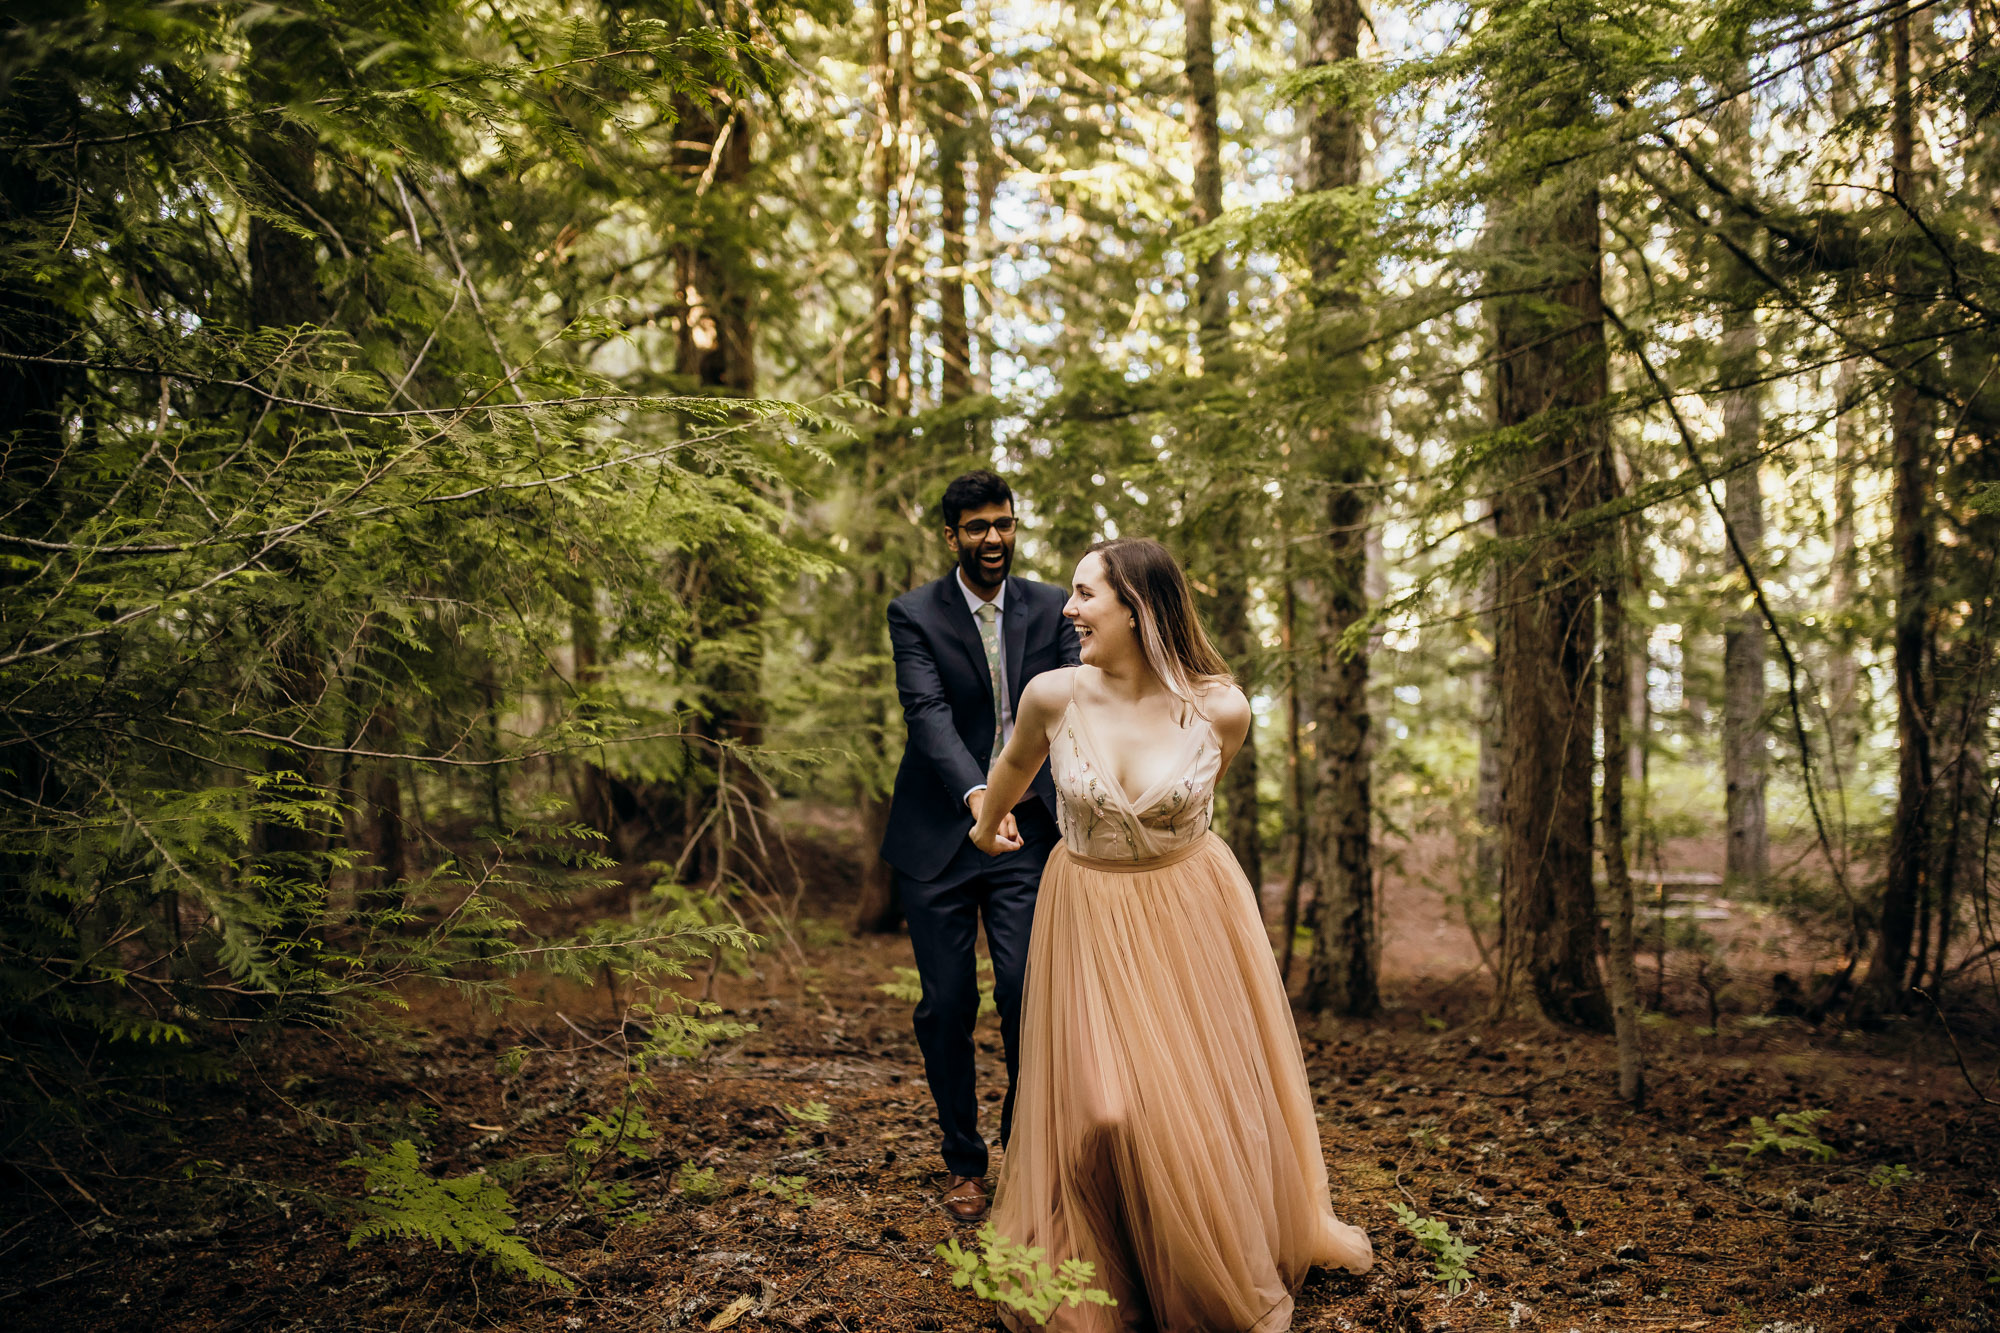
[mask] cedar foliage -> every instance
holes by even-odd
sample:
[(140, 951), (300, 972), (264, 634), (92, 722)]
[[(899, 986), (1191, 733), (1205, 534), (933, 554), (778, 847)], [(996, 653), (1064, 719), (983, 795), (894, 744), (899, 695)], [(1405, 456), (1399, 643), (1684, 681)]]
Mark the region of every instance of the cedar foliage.
[[(610, 865), (601, 836), (517, 775), (581, 755), (645, 782), (699, 783), (724, 743), (688, 744), (711, 705), (688, 661), (744, 651), (708, 628), (745, 588), (779, 586), (802, 562), (775, 534), (768, 485), (796, 408), (694, 393), (666, 368), (649, 306), (681, 286), (654, 246), (659, 233), (700, 235), (713, 207), (670, 170), (673, 132), (686, 107), (752, 93), (763, 58), (676, 5), (619, 10), (588, 23), (561, 9), (519, 10), (500, 28), (441, 4), (190, 7), (133, 0), (19, 16), (6, 31), (0, 373), (7, 413), (1, 672), (8, 714), (0, 827), (0, 1095), (12, 1131), (96, 1099), (140, 1097), (147, 1074), (205, 1064), (216, 1038), (281, 1023), (345, 1024), (423, 976), (489, 989), (510, 970), (550, 963), (642, 971), (741, 937), (681, 914), (594, 929), (572, 945), (533, 939), (521, 914), (592, 882)], [(745, 571), (725, 590), (673, 577), (694, 554)], [(582, 619), (612, 621), (594, 673), (571, 641)]]

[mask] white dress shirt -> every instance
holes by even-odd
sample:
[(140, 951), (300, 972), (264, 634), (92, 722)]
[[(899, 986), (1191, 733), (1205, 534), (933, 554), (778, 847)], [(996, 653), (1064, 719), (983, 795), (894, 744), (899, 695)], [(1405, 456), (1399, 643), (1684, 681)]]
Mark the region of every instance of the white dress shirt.
[[(1004, 581), (991, 601), (980, 598), (966, 581), (963, 569), (954, 571), (957, 583), (977, 627), (982, 606), (992, 605), (997, 611), (994, 621), (995, 631), (1000, 645), (998, 693), (1001, 710), (1000, 724), (1003, 744), (1012, 737), (1013, 721), (1005, 674), (1005, 607), (1006, 585)], [(968, 789), (962, 798), (967, 804), (972, 793), (985, 789), (987, 784), (981, 783)], [(989, 764), (998, 758), (997, 754), (990, 757)]]

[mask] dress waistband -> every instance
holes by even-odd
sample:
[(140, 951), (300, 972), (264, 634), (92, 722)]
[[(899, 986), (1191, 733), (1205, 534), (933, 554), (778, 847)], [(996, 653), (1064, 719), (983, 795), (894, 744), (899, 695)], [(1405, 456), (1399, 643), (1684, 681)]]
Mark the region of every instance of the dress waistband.
[(1065, 842), (1059, 846), (1069, 860), (1082, 867), (1096, 871), (1116, 873), (1140, 873), (1158, 870), (1186, 861), (1205, 849), (1211, 841), (1219, 841), (1215, 832), (1209, 831), (1193, 841), (1158, 857), (1136, 859), (1091, 857), (1074, 851)]

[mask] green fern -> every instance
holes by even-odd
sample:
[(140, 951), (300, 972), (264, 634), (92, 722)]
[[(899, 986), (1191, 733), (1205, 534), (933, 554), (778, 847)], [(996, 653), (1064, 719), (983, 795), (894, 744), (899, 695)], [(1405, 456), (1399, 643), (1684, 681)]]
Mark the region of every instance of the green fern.
[(1728, 1147), (1744, 1149), (1747, 1156), (1757, 1156), (1769, 1152), (1784, 1154), (1794, 1151), (1804, 1151), (1815, 1160), (1825, 1161), (1837, 1156), (1837, 1150), (1814, 1134), (1814, 1127), (1833, 1113), (1827, 1107), (1802, 1111), (1780, 1113), (1769, 1121), (1760, 1116), (1751, 1116), (1749, 1142), (1732, 1142)]
[(674, 1178), (674, 1186), (683, 1197), (694, 1203), (704, 1203), (716, 1197), (719, 1192), (716, 1170), (712, 1167), (698, 1167), (690, 1160), (679, 1165)]
[[(898, 966), (893, 969), (897, 975), (895, 980), (878, 984), (875, 989), (896, 999), (912, 1004), (921, 1002), (923, 995), (920, 972), (914, 967)], [(994, 983), (990, 980), (981, 980), (978, 985), (979, 999), (978, 1017), (998, 1013), (994, 992)], [(983, 977), (989, 976), (993, 970), (990, 959), (978, 959), (976, 972)]]
[(919, 971), (915, 967), (897, 966), (894, 970), (897, 975), (895, 980), (878, 984), (875, 989), (898, 1000), (912, 1004), (921, 1002), (923, 993)]
[(956, 1239), (937, 1246), (935, 1252), (946, 1263), (952, 1285), (1026, 1316), (1038, 1325), (1045, 1325), (1059, 1308), (1090, 1304), (1115, 1307), (1118, 1303), (1107, 1291), (1089, 1286), (1096, 1274), (1092, 1262), (1071, 1258), (1054, 1267), (1047, 1263), (1044, 1249), (1013, 1244), (988, 1222), (977, 1231), (978, 1249), (964, 1250)]
[(358, 1203), (361, 1217), (347, 1237), (350, 1249), (367, 1239), (396, 1237), (427, 1240), (462, 1253), (478, 1253), (489, 1259), (499, 1271), (519, 1275), (568, 1290), (574, 1286), (567, 1278), (541, 1262), (513, 1232), (515, 1223), (511, 1201), (497, 1182), (482, 1173), (436, 1179), (422, 1171), (414, 1143), (398, 1139), (385, 1150), (369, 1148), (341, 1163), (364, 1171), (366, 1194)]

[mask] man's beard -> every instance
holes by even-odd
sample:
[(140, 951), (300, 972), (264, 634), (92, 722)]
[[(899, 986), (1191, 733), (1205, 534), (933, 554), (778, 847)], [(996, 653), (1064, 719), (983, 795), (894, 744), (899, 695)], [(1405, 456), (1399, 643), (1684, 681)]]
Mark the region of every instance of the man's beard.
[(997, 572), (990, 572), (980, 557), (983, 546), (962, 546), (958, 555), (958, 564), (967, 582), (975, 587), (998, 587), (1009, 575), (1014, 552), (1011, 546), (1002, 546), (1004, 554)]

